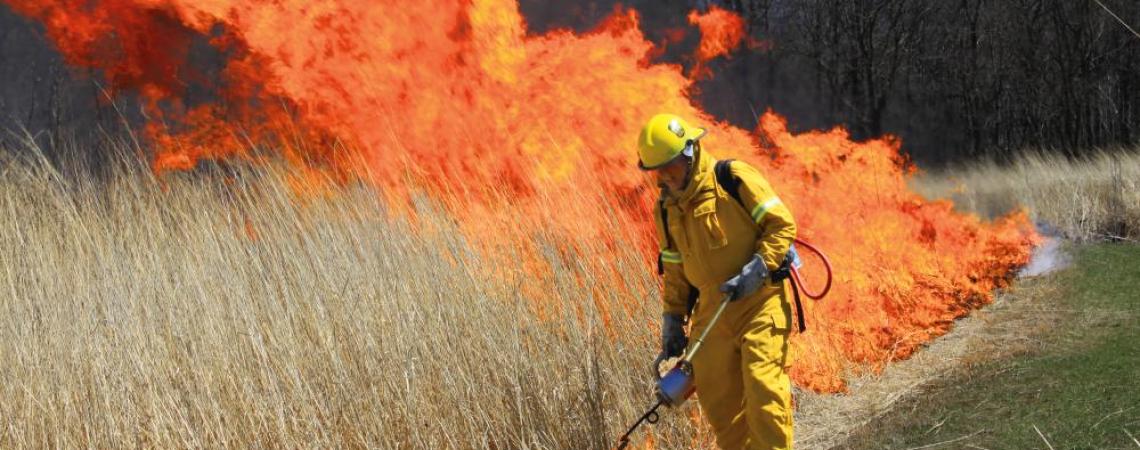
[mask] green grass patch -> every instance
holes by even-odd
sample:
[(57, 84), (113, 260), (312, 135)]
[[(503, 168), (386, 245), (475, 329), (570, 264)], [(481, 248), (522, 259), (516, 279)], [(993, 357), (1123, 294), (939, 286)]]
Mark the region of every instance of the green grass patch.
[(1006, 449), (1051, 448), (1060, 449), (1140, 449), (1140, 418), (1140, 246), (1104, 244), (1075, 248), (1074, 266), (1058, 274), (1066, 295), (1039, 300), (1060, 310), (1060, 320), (1031, 353), (1012, 359), (977, 365), (927, 387), (922, 394), (901, 402), (895, 409), (856, 432), (844, 448), (867, 449), (961, 448)]

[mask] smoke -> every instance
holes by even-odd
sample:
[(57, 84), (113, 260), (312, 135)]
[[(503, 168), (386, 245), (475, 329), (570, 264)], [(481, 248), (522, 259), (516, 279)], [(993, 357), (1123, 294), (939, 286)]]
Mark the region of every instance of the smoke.
[(1035, 277), (1051, 273), (1068, 267), (1071, 263), (1071, 256), (1063, 251), (1062, 244), (1062, 239), (1055, 229), (1047, 224), (1037, 223), (1037, 231), (1044, 236), (1043, 242), (1033, 249), (1029, 263), (1018, 272), (1018, 278), (1024, 278)]

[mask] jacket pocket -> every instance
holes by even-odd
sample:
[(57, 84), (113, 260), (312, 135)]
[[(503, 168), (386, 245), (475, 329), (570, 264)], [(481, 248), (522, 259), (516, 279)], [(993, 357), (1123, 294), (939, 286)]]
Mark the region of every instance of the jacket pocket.
[(716, 204), (716, 198), (712, 197), (702, 202), (695, 207), (693, 212), (694, 220), (703, 233), (709, 249), (718, 249), (727, 246), (728, 242), (726, 234), (718, 219)]

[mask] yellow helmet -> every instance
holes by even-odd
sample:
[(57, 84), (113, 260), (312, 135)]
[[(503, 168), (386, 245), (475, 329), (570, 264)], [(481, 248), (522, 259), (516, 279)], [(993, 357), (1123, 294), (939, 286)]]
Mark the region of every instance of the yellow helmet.
[(698, 140), (706, 134), (706, 129), (693, 127), (677, 115), (669, 114), (657, 114), (649, 120), (641, 132), (638, 139), (639, 149), (639, 167), (643, 170), (652, 170), (665, 166), (683, 153), (689, 145)]

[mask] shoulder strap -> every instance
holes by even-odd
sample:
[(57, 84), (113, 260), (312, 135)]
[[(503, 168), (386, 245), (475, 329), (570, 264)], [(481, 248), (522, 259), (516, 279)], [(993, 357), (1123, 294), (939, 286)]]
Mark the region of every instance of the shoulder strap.
[(717, 183), (743, 207), (744, 205), (739, 192), (739, 188), (741, 183), (740, 179), (732, 175), (731, 169), (731, 165), (734, 160), (719, 160), (715, 165), (714, 170)]
[[(660, 211), (662, 230), (666, 239), (667, 248), (673, 248), (674, 246), (673, 240), (669, 230), (667, 219), (668, 215), (664, 203), (664, 199), (659, 199), (658, 204), (658, 210)], [(659, 252), (658, 261), (658, 275), (664, 275), (664, 263), (662, 254)]]
[[(669, 229), (667, 218), (668, 214), (664, 204), (664, 200), (660, 199), (658, 203), (658, 208), (660, 212), (662, 228), (667, 244), (668, 248), (676, 248)], [(687, 315), (690, 317), (701, 292), (695, 287), (690, 284), (688, 297), (686, 301), (687, 305)], [(663, 276), (665, 272), (664, 267), (663, 255), (659, 252), (658, 259), (658, 275)]]
[[(731, 173), (732, 159), (718, 161), (714, 168), (717, 183), (743, 207), (744, 205), (739, 192), (741, 181)], [(791, 285), (793, 292), (794, 304), (799, 327), (801, 333), (807, 332), (802, 305), (796, 280), (792, 280)], [(780, 266), (771, 276), (774, 282), (781, 282), (785, 279), (790, 277), (794, 247), (785, 257)]]

